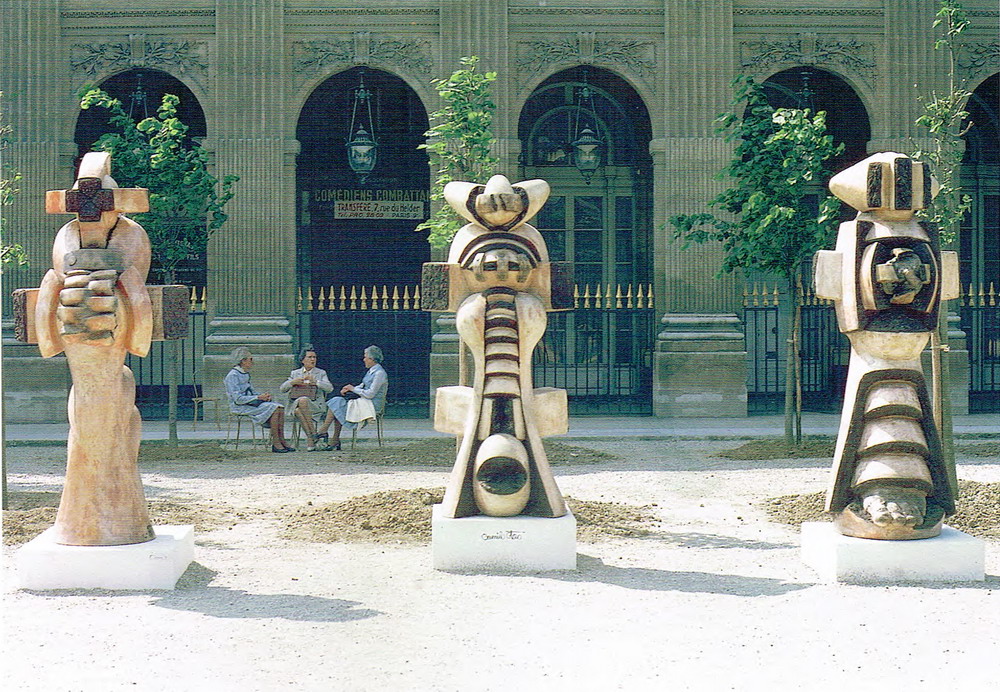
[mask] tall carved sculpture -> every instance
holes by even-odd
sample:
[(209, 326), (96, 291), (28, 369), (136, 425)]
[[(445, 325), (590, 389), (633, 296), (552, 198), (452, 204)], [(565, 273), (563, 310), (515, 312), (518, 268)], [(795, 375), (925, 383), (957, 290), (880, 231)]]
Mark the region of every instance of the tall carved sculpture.
[(832, 193), (859, 211), (855, 220), (841, 224), (835, 250), (816, 253), (815, 274), (817, 296), (834, 300), (840, 329), (851, 341), (851, 353), (845, 400), (826, 509), (835, 514), (835, 527), (844, 535), (864, 538), (898, 540), (927, 538), (939, 535), (944, 516), (954, 513), (957, 488), (955, 469), (944, 460), (920, 359), (938, 319), (942, 301), (959, 297), (957, 254), (940, 251), (936, 227), (915, 220), (914, 212), (927, 206), (939, 189), (927, 166), (898, 153), (879, 153), (839, 173), (829, 182)]
[(469, 223), (460, 230), (452, 242), (447, 263), (424, 264), (422, 297), (424, 310), (454, 311), (462, 349), (468, 348), (474, 362), (474, 384), (437, 388), (435, 429), (460, 436), (460, 446), (443, 502), (443, 516), (453, 518), (473, 515), (562, 517), (568, 511), (552, 475), (540, 438), (566, 432), (568, 424), (566, 390), (532, 386), (531, 355), (546, 329), (546, 311), (572, 309), (570, 265), (550, 262), (542, 234), (525, 222), (539, 212), (550, 192), (546, 181), (534, 180), (513, 184), (498, 174), (484, 185), (464, 182), (449, 182), (444, 191), (446, 201)]
[(105, 546), (141, 543), (154, 538), (137, 464), (142, 422), (135, 406), (135, 382), (131, 372), (124, 364), (126, 352), (145, 357), (153, 340), (180, 338), (187, 333), (186, 289), (182, 286), (145, 286), (150, 263), (150, 244), (144, 228), (120, 213), (148, 211), (147, 189), (120, 189), (110, 175), (110, 154), (94, 152), (85, 154), (73, 189), (47, 192), (46, 212), (77, 215), (57, 232), (52, 251), (52, 268), (46, 273), (39, 289), (22, 289), (15, 292), (15, 317), (18, 339), (37, 344), (43, 357), (51, 357), (65, 351), (73, 381), (68, 403), (69, 427), (66, 479), (54, 529), (56, 544)]

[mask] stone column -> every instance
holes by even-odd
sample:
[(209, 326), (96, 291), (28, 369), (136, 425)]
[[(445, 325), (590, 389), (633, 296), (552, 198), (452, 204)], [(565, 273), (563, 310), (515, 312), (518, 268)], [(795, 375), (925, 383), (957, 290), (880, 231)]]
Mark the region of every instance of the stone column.
[(662, 317), (663, 329), (658, 336), (653, 359), (653, 412), (655, 416), (672, 417), (741, 417), (746, 415), (747, 395), (747, 355), (740, 319), (734, 314), (668, 314)]
[(288, 132), (295, 115), (286, 112), (284, 49), (284, 3), (280, 0), (216, 0), (215, 122), (210, 122), (208, 147), (215, 151), (217, 175), (239, 174), (228, 223), (212, 237), (209, 248), (208, 297), (208, 331), (203, 382), (205, 390), (223, 398), (221, 381), (232, 365), (228, 354), (236, 345), (247, 345), (255, 354), (254, 384), (259, 391), (275, 391), (293, 367), (295, 302), (295, 256), (294, 153), (297, 145)]
[(0, 87), (3, 124), (10, 127), (9, 146), (0, 156), (4, 175), (20, 174), (10, 206), (2, 208), (4, 243), (19, 243), (25, 250), (30, 264), (24, 267), (4, 266), (2, 299), (3, 329), (3, 378), (4, 418), (8, 423), (67, 421), (66, 403), (70, 380), (65, 357), (41, 359), (37, 346), (16, 342), (11, 332), (11, 290), (21, 287), (36, 287), (51, 264), (52, 242), (58, 228), (70, 218), (51, 217), (45, 213), (45, 190), (66, 188), (73, 179), (72, 162), (76, 150), (71, 140), (72, 123), (66, 123), (57, 115), (72, 112), (73, 95), (67, 49), (60, 39), (60, 3), (56, 0), (4, 0), (0, 6), (2, 37), (0, 41)]
[(657, 311), (663, 314), (664, 329), (657, 338), (653, 371), (653, 411), (656, 416), (741, 416), (746, 414), (746, 357), (740, 323), (735, 314), (741, 303), (738, 277), (716, 277), (723, 255), (718, 245), (693, 245), (686, 249), (672, 239), (672, 228), (666, 220), (674, 214), (708, 212), (707, 204), (728, 185), (715, 177), (728, 164), (732, 149), (716, 131), (715, 118), (731, 106), (734, 57), (732, 0), (707, 3), (666, 0), (664, 15), (665, 58), (663, 111), (666, 115), (662, 138), (653, 139), (650, 146), (653, 159), (655, 228), (666, 225), (654, 238), (654, 275)]

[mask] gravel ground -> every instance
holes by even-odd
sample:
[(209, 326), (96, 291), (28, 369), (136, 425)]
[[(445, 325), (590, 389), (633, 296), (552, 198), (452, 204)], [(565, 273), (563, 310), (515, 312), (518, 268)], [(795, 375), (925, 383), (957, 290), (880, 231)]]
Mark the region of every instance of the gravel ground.
[[(980, 584), (855, 586), (820, 584), (799, 558), (795, 519), (811, 511), (829, 472), (829, 458), (759, 459), (759, 450), (741, 453), (733, 441), (579, 441), (552, 447), (556, 478), (579, 519), (578, 570), (527, 575), (454, 575), (431, 570), (425, 518), (447, 478), (452, 440), (393, 441), (382, 451), (366, 443), (353, 453), (237, 454), (204, 444), (176, 456), (164, 447), (144, 446), (141, 468), (155, 523), (195, 523), (196, 559), (173, 591), (117, 592), (18, 592), (12, 570), (3, 570), (4, 689), (38, 691), (504, 690), (881, 690), (995, 689), (1000, 676), (1000, 538), (987, 510), (979, 516), (986, 537), (987, 581)], [(7, 450), (13, 511), (5, 516), (5, 565), (21, 542), (51, 523), (64, 469), (64, 448), (20, 447)], [(988, 503), (1000, 478), (1000, 459), (990, 441), (959, 447), (959, 477)], [(798, 508), (769, 520), (776, 497)], [(385, 516), (406, 517), (390, 527)]]

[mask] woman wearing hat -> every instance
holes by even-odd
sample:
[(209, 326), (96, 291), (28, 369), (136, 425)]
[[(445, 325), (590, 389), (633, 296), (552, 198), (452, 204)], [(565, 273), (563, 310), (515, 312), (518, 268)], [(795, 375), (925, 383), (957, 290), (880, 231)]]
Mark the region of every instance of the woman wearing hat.
[(283, 431), (284, 421), (284, 406), (273, 401), (270, 393), (257, 394), (251, 385), (249, 372), (253, 364), (253, 355), (247, 347), (241, 346), (233, 350), (232, 355), (234, 366), (224, 379), (224, 383), (232, 412), (250, 416), (253, 422), (270, 429), (272, 453), (284, 453), (296, 451), (285, 442)]

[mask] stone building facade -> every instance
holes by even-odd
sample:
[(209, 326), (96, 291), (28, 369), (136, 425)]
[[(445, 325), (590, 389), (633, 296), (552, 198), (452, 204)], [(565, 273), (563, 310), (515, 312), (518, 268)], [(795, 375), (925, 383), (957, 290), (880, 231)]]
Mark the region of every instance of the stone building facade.
[[(193, 271), (208, 295), (201, 381), (208, 394), (229, 368), (228, 352), (246, 343), (257, 353), (260, 380), (283, 380), (302, 341), (326, 337), (317, 320), (303, 322), (303, 292), (326, 287), (414, 285), (431, 252), (412, 228), (427, 211), (428, 161), (416, 147), (439, 100), (430, 79), (450, 75), (464, 55), (478, 55), (483, 69), (497, 71), (495, 132), (502, 170), (513, 180), (541, 176), (552, 182), (555, 205), (539, 225), (564, 259), (575, 260), (580, 291), (600, 291), (607, 307), (619, 285), (633, 291), (648, 323), (627, 336), (621, 321), (593, 325), (595, 343), (617, 343), (618, 361), (644, 366), (646, 412), (658, 415), (743, 415), (746, 411), (747, 348), (740, 320), (745, 277), (716, 277), (721, 255), (713, 246), (680, 247), (662, 227), (672, 214), (701, 211), (725, 184), (716, 177), (732, 151), (716, 130), (715, 117), (730, 107), (732, 77), (742, 73), (773, 82), (776, 98), (804, 99), (830, 111), (831, 128), (847, 145), (845, 164), (878, 150), (912, 151), (920, 143), (918, 98), (945, 87), (945, 61), (933, 47), (934, 2), (930, 0), (721, 0), (714, 2), (683, 0), (388, 0), (357, 4), (340, 0), (102, 0), (3, 0), (2, 79), (4, 120), (14, 128), (3, 165), (21, 174), (20, 192), (5, 213), (5, 236), (25, 246), (32, 265), (4, 273), (5, 315), (11, 288), (36, 285), (45, 271), (52, 234), (62, 221), (44, 214), (43, 191), (68, 187), (80, 149), (94, 140), (77, 108), (76, 91), (86, 83), (117, 85), (128, 95), (140, 75), (150, 96), (172, 88), (183, 89), (196, 134), (212, 154), (215, 173), (240, 175), (228, 222)], [(4, 380), (9, 420), (58, 417), (65, 394), (65, 367), (4, 339)], [(973, 164), (976, 207), (970, 221), (964, 280), (984, 284), (998, 275), (995, 143), (991, 154)], [(985, 104), (996, 97), (998, 8), (990, 0), (965, 0), (972, 24), (962, 39), (958, 71)], [(446, 319), (411, 333), (417, 368), (424, 367), (430, 388), (452, 369), (456, 358)], [(344, 143), (356, 133), (356, 115), (378, 138), (378, 164), (365, 182), (349, 168)], [(601, 140), (603, 161), (590, 178), (574, 164), (572, 147), (585, 125)], [(387, 219), (351, 215), (351, 204), (374, 200), (397, 202)], [(588, 329), (582, 317), (561, 327), (568, 340)], [(356, 91), (362, 83), (374, 94), (358, 113)], [(643, 342), (630, 351), (625, 338)]]

